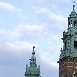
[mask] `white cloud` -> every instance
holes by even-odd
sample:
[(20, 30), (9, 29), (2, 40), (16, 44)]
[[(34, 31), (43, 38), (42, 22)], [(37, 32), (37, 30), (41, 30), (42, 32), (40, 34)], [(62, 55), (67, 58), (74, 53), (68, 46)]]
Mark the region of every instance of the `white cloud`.
[(26, 34), (32, 36), (40, 34), (43, 30), (44, 27), (40, 25), (18, 25), (15, 29), (15, 31), (22, 35), (22, 34)]
[(0, 2), (0, 8), (12, 11), (21, 11), (21, 9), (18, 9), (14, 6), (6, 2)]
[(5, 35), (7, 32), (5, 30), (0, 28), (0, 35)]
[(35, 2), (39, 3), (44, 2), (46, 2), (46, 0), (29, 0), (31, 3), (31, 1), (35, 3)]
[(55, 68), (58, 69), (58, 64), (52, 60), (49, 56), (49, 53), (47, 52), (43, 52), (43, 55), (41, 51), (40, 56), (41, 60), (45, 62), (50, 66)]
[(55, 14), (51, 12), (50, 12), (49, 16), (51, 19), (55, 19), (55, 21), (60, 22), (66, 23), (67, 19), (64, 17), (60, 15)]
[(24, 20), (26, 20), (28, 17), (24, 15), (19, 15), (20, 18)]
[(45, 19), (49, 20), (49, 23), (51, 23), (51, 26), (56, 28), (53, 29), (58, 28), (61, 30), (65, 29), (65, 28), (67, 24), (67, 18), (59, 14), (57, 14), (46, 8), (37, 8), (36, 10), (38, 11), (35, 11), (39, 14), (40, 14), (45, 17)]
[[(57, 2), (60, 3), (66, 3), (72, 1), (70, 0), (53, 0), (55, 1), (47, 0), (33, 0), (32, 1), (33, 2), (44, 3), (46, 2), (47, 4), (48, 2), (51, 3)], [(31, 0), (29, 0), (30, 2)]]
[[(20, 40), (23, 36), (23, 40), (24, 38), (27, 39), (31, 37), (32, 38), (36, 37), (36, 38), (43, 34), (44, 28), (46, 28), (42, 25), (16, 25), (18, 26), (14, 26), (16, 27), (9, 31), (4, 29), (2, 29), (0, 31), (0, 35), (1, 37), (0, 42), (1, 40), (2, 39), (8, 41), (13, 41)], [(9, 36), (10, 36), (10, 37), (9, 38)]]
[(38, 13), (42, 14), (46, 15), (45, 14), (50, 18), (54, 20), (55, 18), (55, 21), (60, 22), (66, 23), (67, 20), (64, 16), (56, 14), (55, 13), (51, 11), (46, 8), (40, 8), (39, 10), (38, 8)]
[(32, 47), (35, 46), (37, 47), (37, 44), (33, 43), (30, 43), (26, 41), (15, 41), (11, 42), (6, 42), (2, 44), (0, 44), (0, 50), (3, 50), (1, 51), (0, 51), (1, 53), (2, 51), (12, 53), (18, 56), (22, 56), (26, 53), (28, 53), (32, 51)]
[(66, 3), (71, 2), (71, 0), (53, 0), (59, 3)]

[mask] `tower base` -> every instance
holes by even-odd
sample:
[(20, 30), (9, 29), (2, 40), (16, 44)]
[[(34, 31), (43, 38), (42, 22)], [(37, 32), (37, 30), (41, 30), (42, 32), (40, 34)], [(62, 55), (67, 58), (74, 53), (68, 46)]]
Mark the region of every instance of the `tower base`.
[(77, 77), (77, 58), (68, 57), (64, 57), (66, 58), (63, 58), (58, 61), (59, 65), (59, 77)]

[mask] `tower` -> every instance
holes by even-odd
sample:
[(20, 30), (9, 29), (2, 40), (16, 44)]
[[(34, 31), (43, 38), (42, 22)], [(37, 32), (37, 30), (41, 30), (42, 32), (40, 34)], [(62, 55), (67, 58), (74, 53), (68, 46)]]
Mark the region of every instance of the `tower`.
[(34, 50), (35, 46), (33, 46), (33, 50), (31, 59), (28, 60), (30, 60), (30, 64), (29, 68), (27, 64), (26, 66), (26, 70), (25, 75), (27, 77), (41, 77), (40, 74), (40, 66), (37, 67), (36, 61), (35, 52)]
[(60, 51), (61, 51), (60, 57), (58, 62), (59, 64), (59, 77), (77, 77), (77, 13), (75, 11), (75, 3), (73, 6), (73, 10), (69, 16), (68, 19), (68, 28), (66, 32), (64, 30), (63, 35), (63, 39), (62, 37), (63, 43), (63, 49), (62, 47)]

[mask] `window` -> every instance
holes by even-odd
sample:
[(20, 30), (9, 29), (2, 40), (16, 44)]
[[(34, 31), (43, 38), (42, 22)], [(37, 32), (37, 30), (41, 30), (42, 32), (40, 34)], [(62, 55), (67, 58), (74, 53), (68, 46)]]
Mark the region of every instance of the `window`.
[(74, 21), (74, 25), (76, 28), (76, 21)]
[(66, 48), (66, 41), (65, 43), (65, 50)]
[(77, 49), (77, 41), (74, 40), (74, 48)]

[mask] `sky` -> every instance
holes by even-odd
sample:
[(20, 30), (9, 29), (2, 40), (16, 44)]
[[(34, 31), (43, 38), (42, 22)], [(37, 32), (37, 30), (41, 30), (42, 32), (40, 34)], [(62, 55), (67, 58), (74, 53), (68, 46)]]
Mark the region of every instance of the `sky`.
[[(37, 60), (37, 65), (40, 65), (41, 77), (59, 77), (59, 66), (57, 62), (59, 59), (60, 54), (60, 50), (63, 46), (63, 41), (61, 40), (63, 32), (65, 29), (67, 32), (68, 24), (68, 17), (73, 9), (72, 6), (73, 5), (72, 0), (0, 0), (0, 77), (26, 77), (24, 76), (26, 69), (26, 64), (29, 64), (29, 59), (30, 59), (32, 54), (32, 50), (33, 46), (37, 47), (35, 49)], [(77, 11), (77, 6), (75, 8)], [(77, 5), (77, 1), (75, 4)]]

